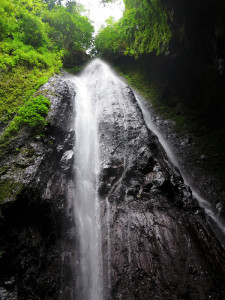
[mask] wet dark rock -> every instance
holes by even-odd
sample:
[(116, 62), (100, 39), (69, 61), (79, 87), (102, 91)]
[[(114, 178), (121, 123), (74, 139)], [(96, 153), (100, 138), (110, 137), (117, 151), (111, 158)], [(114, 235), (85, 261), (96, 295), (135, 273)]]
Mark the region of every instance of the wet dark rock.
[(126, 100), (126, 107), (121, 112), (119, 100), (115, 99), (107, 102), (107, 107), (102, 104), (104, 108), (99, 120), (101, 133), (100, 138), (100, 150), (102, 163), (100, 177), (100, 183), (103, 224), (102, 234), (103, 248), (104, 284), (106, 295), (110, 293), (112, 299), (207, 299), (209, 294), (216, 299), (225, 299), (225, 251), (213, 234), (189, 187), (185, 185), (179, 171), (169, 161), (156, 136), (148, 130), (132, 93), (125, 86)]
[(15, 277), (11, 277), (10, 280), (9, 280), (5, 282), (4, 281), (4, 285), (8, 290), (9, 288), (9, 290), (14, 288), (15, 284)]
[(103, 166), (100, 178), (101, 186), (100, 184), (99, 192), (100, 196), (105, 196), (113, 187), (119, 179), (121, 176), (124, 170), (124, 165), (119, 161), (112, 161), (110, 165), (105, 165)]
[(63, 154), (61, 159), (59, 163), (61, 167), (61, 168), (64, 172), (71, 171), (73, 166), (74, 154), (73, 150), (69, 150), (65, 152), (63, 153), (65, 154)]
[[(133, 93), (127, 86), (122, 86), (120, 91), (124, 102), (118, 96), (102, 103), (102, 112), (99, 119), (101, 168), (99, 179), (99, 189), (102, 220), (102, 237), (104, 290), (106, 299), (187, 299), (225, 299), (225, 254), (224, 249), (215, 237), (204, 215), (190, 189), (185, 185), (179, 172), (169, 161), (156, 136), (147, 129)], [(20, 132), (12, 141), (1, 157), (0, 188), (7, 190), (0, 201), (0, 250), (5, 252), (0, 260), (0, 298), (4, 300), (24, 299), (28, 300), (49, 299), (75, 299), (73, 292), (78, 280), (75, 275), (76, 269), (80, 268), (78, 256), (77, 233), (74, 220), (73, 200), (74, 196), (73, 151), (75, 140), (75, 133), (72, 128), (74, 112), (73, 91), (68, 81), (56, 77), (42, 88), (42, 93), (49, 96), (52, 103), (51, 111), (48, 117), (49, 124), (44, 137), (33, 137), (27, 128)], [(223, 202), (215, 200), (215, 205), (222, 216), (224, 210)], [(186, 148), (189, 142), (179, 142)], [(157, 122), (162, 122), (158, 117)]]
[(207, 159), (208, 158), (204, 155), (201, 155), (199, 158), (200, 161), (206, 161)]
[(70, 188), (69, 183), (73, 175), (70, 171), (73, 158), (72, 150), (75, 142), (75, 134), (72, 128), (74, 114), (74, 93), (67, 81), (60, 76), (56, 76), (43, 86), (39, 92), (49, 98), (51, 102), (51, 110), (47, 118), (48, 126), (43, 136), (34, 136), (32, 132), (25, 128), (19, 132), (5, 149), (1, 149), (0, 167), (5, 170), (0, 175), (0, 188), (4, 189), (0, 201), (0, 250), (4, 252), (0, 262), (0, 299), (5, 300), (24, 299), (28, 300), (43, 299), (58, 299), (61, 289), (63, 294), (64, 286), (64, 278), (65, 274), (63, 268), (62, 254), (66, 246), (63, 232), (68, 230), (68, 226), (72, 226), (66, 198)]
[(16, 300), (18, 299), (16, 293), (17, 292), (12, 292), (12, 293), (10, 292), (6, 289), (2, 287), (0, 287), (0, 290), (1, 300)]
[[(214, 176), (209, 174), (207, 163), (210, 162), (210, 157), (202, 154), (200, 156), (199, 151), (193, 143), (189, 144), (183, 142), (189, 137), (183, 136), (176, 132), (175, 124), (171, 121), (165, 120), (159, 117), (154, 110), (151, 105), (148, 105), (148, 109), (150, 112), (153, 119), (158, 121), (154, 124), (157, 126), (158, 130), (167, 141), (170, 148), (174, 154), (177, 163), (182, 173), (185, 177), (188, 182), (192, 187), (202, 198), (207, 200), (215, 214), (220, 217), (221, 224), (225, 225), (225, 217), (224, 210), (220, 208), (225, 206), (225, 201), (224, 192), (221, 188), (221, 184), (216, 180)], [(214, 231), (221, 242), (225, 245), (225, 241), (224, 236), (220, 234), (218, 230), (210, 219), (208, 219), (212, 226)]]

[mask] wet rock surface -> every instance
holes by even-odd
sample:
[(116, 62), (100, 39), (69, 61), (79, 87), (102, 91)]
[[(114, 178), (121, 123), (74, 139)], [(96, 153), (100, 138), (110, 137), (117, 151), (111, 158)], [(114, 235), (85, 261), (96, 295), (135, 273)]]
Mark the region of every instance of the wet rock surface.
[(59, 299), (60, 292), (63, 295), (68, 283), (66, 279), (67, 273), (72, 271), (66, 269), (66, 262), (62, 259), (67, 243), (66, 233), (71, 226), (71, 216), (66, 202), (66, 198), (70, 188), (69, 182), (74, 180), (70, 164), (73, 158), (71, 154), (75, 140), (75, 134), (72, 127), (74, 116), (74, 97), (75, 93), (62, 76), (56, 76), (43, 86), (39, 92), (49, 98), (51, 102), (51, 110), (48, 117), (48, 126), (43, 135), (36, 136), (27, 129), (21, 130), (5, 149), (1, 149), (1, 155), (0, 166), (2, 170), (0, 180), (1, 195), (0, 208), (1, 212), (0, 219), (0, 249), (3, 253), (0, 263), (0, 299), (4, 300), (15, 299)]
[[(189, 186), (204, 200), (209, 203), (210, 208), (218, 219), (222, 226), (225, 227), (225, 195), (224, 188), (221, 187), (221, 183), (214, 176), (209, 173), (209, 171), (213, 164), (212, 157), (208, 157), (205, 155), (201, 154), (199, 150), (193, 142), (191, 135), (181, 135), (176, 130), (175, 123), (170, 120), (163, 119), (155, 112), (153, 107), (148, 102), (143, 102), (145, 106), (150, 113), (151, 117), (151, 121), (154, 125), (156, 129), (167, 142), (168, 145), (172, 152), (178, 166)], [(207, 219), (221, 243), (225, 246), (225, 238), (224, 236), (217, 227), (213, 220), (207, 217)], [(215, 164), (213, 167), (218, 168)]]
[[(225, 254), (224, 249), (215, 237), (189, 188), (185, 185), (179, 172), (169, 161), (156, 136), (147, 129), (133, 93), (129, 87), (103, 74), (107, 81), (105, 87), (95, 83), (93, 93), (98, 93), (100, 160), (99, 192), (101, 205), (104, 294), (104, 299), (219, 299), (225, 299)], [(11, 142), (7, 148), (2, 150), (0, 164), (1, 169), (0, 188), (5, 191), (0, 198), (0, 250), (4, 252), (0, 262), (0, 300), (22, 299), (27, 300), (43, 299), (76, 299), (73, 293), (77, 281), (75, 272), (79, 254), (73, 207), (74, 196), (73, 149), (75, 141), (75, 133), (73, 129), (74, 108), (73, 104), (74, 92), (69, 81), (56, 77), (42, 88), (42, 93), (50, 98), (52, 105), (48, 119), (49, 123), (45, 136), (34, 137), (27, 129), (20, 132)], [(100, 64), (92, 73), (96, 79), (101, 72)], [(220, 205), (217, 210), (223, 210)]]
[(100, 184), (99, 190), (101, 197), (103, 228), (102, 236), (103, 246), (104, 286), (106, 299), (225, 299), (225, 254), (224, 249), (215, 237), (189, 188), (184, 184), (179, 172), (169, 161), (156, 136), (148, 130), (143, 120), (142, 114), (129, 87), (121, 85), (119, 94), (123, 96), (123, 102), (120, 101), (121, 97), (111, 97), (104, 103), (100, 103), (101, 109), (99, 122), (100, 134), (100, 146), (101, 161)]

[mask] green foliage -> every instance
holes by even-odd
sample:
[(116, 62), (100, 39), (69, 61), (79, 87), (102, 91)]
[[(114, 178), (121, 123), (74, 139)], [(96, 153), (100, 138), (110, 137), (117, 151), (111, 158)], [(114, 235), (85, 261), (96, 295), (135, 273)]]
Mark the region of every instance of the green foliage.
[(92, 34), (94, 30), (87, 17), (81, 15), (81, 8), (77, 6), (75, 2), (70, 1), (66, 7), (60, 5), (59, 1), (44, 1), (48, 4), (53, 3), (52, 10), (48, 10), (46, 4), (40, 0), (2, 0), (0, 7), (0, 70), (5, 71), (18, 65), (23, 65), (31, 68), (36, 67), (44, 69), (55, 67), (56, 72), (61, 66), (60, 61), (63, 55), (72, 56), (77, 51), (84, 51), (90, 47), (92, 42)]
[(28, 126), (37, 129), (35, 130), (42, 129), (46, 124), (45, 117), (47, 116), (50, 105), (50, 101), (46, 98), (40, 95), (35, 98), (32, 98), (25, 102), (24, 105), (19, 108), (17, 114), (14, 118), (9, 125), (6, 130), (5, 136), (8, 136), (15, 133), (22, 127), (27, 125)]
[(50, 41), (48, 35), (48, 28), (46, 24), (42, 22), (42, 20), (38, 16), (27, 13), (28, 14), (24, 14), (23, 18), (19, 20), (17, 38), (24, 43), (24, 44), (33, 46), (35, 48), (44, 47), (48, 47), (50, 43)]
[(92, 37), (93, 27), (87, 18), (81, 15), (81, 7), (76, 5), (76, 2), (70, 0), (67, 6), (62, 6), (60, 0), (1, 0), (0, 3), (0, 125), (6, 124), (14, 118), (7, 130), (7, 134), (14, 132), (22, 126), (27, 125), (33, 127), (40, 127), (45, 124), (44, 118), (47, 107), (42, 100), (44, 106), (39, 107), (35, 100), (32, 102), (34, 106), (29, 102), (35, 91), (43, 84), (47, 82), (50, 76), (59, 71), (62, 66), (63, 56), (73, 58), (75, 53), (82, 53), (92, 44)]
[(37, 67), (40, 69), (47, 69), (54, 68), (57, 72), (62, 65), (61, 60), (61, 53), (53, 52), (47, 52), (47, 49), (40, 48), (36, 51), (33, 47), (24, 44), (20, 41), (16, 40), (6, 39), (4, 42), (0, 43), (0, 71), (7, 71), (19, 65), (28, 67), (29, 68)]
[(43, 70), (36, 68), (34, 68), (31, 70), (26, 67), (22, 66), (18, 66), (12, 69), (7, 72), (0, 74), (1, 87), (0, 92), (0, 124), (4, 123), (8, 123), (8, 121), (12, 119), (17, 112), (19, 108), (26, 100), (30, 98), (33, 94), (41, 85), (47, 81), (50, 76), (54, 74), (54, 68), (47, 70)]
[[(112, 17), (110, 17), (107, 21), (106, 19), (107, 26), (100, 29), (100, 31), (96, 37), (94, 43), (94, 47), (95, 45), (94, 51), (98, 54), (108, 55), (112, 55), (114, 53), (119, 54), (123, 54), (124, 50), (122, 46), (121, 45), (119, 31), (119, 27)], [(122, 48), (122, 51), (120, 51), (120, 48)]]
[(16, 27), (16, 22), (14, 14), (14, 8), (12, 4), (12, 3), (7, 0), (1, 0), (0, 3), (0, 17), (1, 15), (0, 22), (0, 41), (4, 40)]
[(44, 0), (42, 1), (48, 5), (48, 9), (51, 10), (52, 9), (57, 5), (61, 5), (61, 0)]
[(92, 42), (92, 34), (94, 30), (93, 26), (92, 26), (87, 17), (81, 15), (74, 10), (71, 12), (71, 6), (67, 7), (57, 7), (50, 11), (45, 11), (43, 19), (45, 23), (46, 21), (50, 26), (50, 30), (49, 35), (52, 40), (58, 49), (66, 51), (79, 50), (85, 50), (89, 48)]
[[(0, 4), (0, 71), (6, 71), (19, 65), (23, 65), (31, 68), (35, 67), (48, 69), (54, 67), (56, 71), (61, 67), (60, 62), (63, 54), (72, 55), (77, 51), (84, 51), (90, 47), (92, 43), (92, 34), (94, 30), (87, 17), (81, 15), (82, 8), (73, 1), (69, 1), (65, 7), (61, 5), (61, 1), (53, 0), (2, 0)], [(49, 4), (53, 9), (48, 10)]]
[(48, 82), (48, 76), (45, 75), (45, 76), (40, 77), (38, 80), (38, 82), (36, 86), (35, 85), (35, 89), (37, 89), (44, 84)]
[(94, 50), (95, 54), (110, 56), (119, 54), (133, 56), (136, 58), (143, 54), (147, 54), (154, 51), (157, 55), (166, 51), (171, 37), (171, 32), (167, 22), (167, 17), (166, 13), (162, 7), (159, 0), (125, 0), (125, 11), (123, 17), (118, 22), (114, 22), (112, 19), (108, 19), (107, 26), (101, 28), (94, 42), (95, 49)]

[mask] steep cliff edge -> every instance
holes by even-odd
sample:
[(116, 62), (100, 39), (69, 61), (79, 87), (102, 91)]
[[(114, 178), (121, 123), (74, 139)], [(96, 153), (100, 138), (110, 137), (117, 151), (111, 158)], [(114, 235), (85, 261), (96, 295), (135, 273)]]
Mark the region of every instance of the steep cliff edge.
[(70, 221), (70, 217), (66, 212), (66, 199), (69, 180), (72, 176), (72, 164), (73, 154), (71, 150), (74, 146), (75, 134), (72, 128), (74, 116), (74, 98), (75, 92), (71, 89), (63, 78), (55, 75), (48, 83), (43, 86), (39, 92), (49, 98), (51, 102), (51, 110), (48, 117), (48, 125), (43, 135), (35, 137), (29, 129), (22, 129), (16, 137), (12, 139), (7, 147), (1, 149), (0, 205), (1, 212), (0, 219), (0, 249), (3, 254), (0, 260), (0, 299), (53, 299), (57, 298), (64, 283), (64, 276), (62, 255), (64, 238), (63, 233)]

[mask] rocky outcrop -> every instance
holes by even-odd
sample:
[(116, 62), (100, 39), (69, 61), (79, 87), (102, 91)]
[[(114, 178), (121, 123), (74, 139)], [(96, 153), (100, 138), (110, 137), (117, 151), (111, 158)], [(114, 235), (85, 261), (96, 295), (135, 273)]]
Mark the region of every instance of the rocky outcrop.
[(106, 299), (221, 299), (225, 297), (224, 283), (225, 267), (224, 269), (225, 253), (223, 248), (214, 236), (189, 188), (185, 186), (178, 170), (171, 165), (156, 136), (147, 129), (133, 93), (128, 87), (124, 87), (122, 92), (124, 96), (123, 101), (115, 97), (107, 100), (102, 109), (99, 124), (100, 129), (101, 159), (100, 188), (103, 222), (103, 259)]
[[(98, 102), (99, 148), (100, 162), (99, 187), (102, 227), (102, 242), (104, 299), (203, 299), (225, 299), (225, 251), (212, 232), (202, 212), (188, 187), (184, 183), (179, 171), (171, 164), (157, 138), (145, 125), (141, 111), (131, 89), (110, 73), (105, 65), (97, 61), (89, 71), (87, 83), (94, 100)], [(1, 192), (0, 249), (3, 253), (0, 263), (0, 298), (4, 300), (17, 299), (31, 300), (40, 299), (76, 299), (79, 295), (79, 279), (75, 269), (79, 267), (80, 252), (74, 217), (74, 178), (73, 169), (75, 134), (73, 129), (74, 107), (74, 92), (68, 80), (55, 76), (39, 91), (51, 100), (51, 111), (48, 117), (48, 126), (44, 135), (33, 136), (29, 129), (25, 129), (12, 139), (7, 148), (1, 148), (1, 171), (0, 186)]]
[(74, 107), (74, 97), (75, 93), (62, 76), (55, 76), (37, 92), (44, 95), (51, 101), (51, 108), (48, 118), (48, 126), (43, 134), (36, 136), (28, 128), (24, 128), (12, 139), (6, 148), (2, 147), (1, 151), (0, 204), (1, 213), (0, 220), (0, 249), (2, 256), (0, 260), (0, 296), (1, 300), (18, 299), (58, 299), (60, 294), (64, 295), (66, 288), (65, 278), (69, 272), (63, 254), (66, 249), (66, 232), (71, 225), (71, 217), (66, 202), (66, 198), (69, 191), (69, 184), (73, 176), (71, 168), (73, 156), (70, 151), (74, 148), (75, 134), (73, 129)]
[(209, 203), (201, 205), (211, 209), (219, 224), (217, 224), (212, 219), (208, 218), (208, 220), (211, 224), (214, 232), (223, 245), (225, 245), (225, 238), (224, 234), (225, 222), (225, 191), (221, 187), (220, 183), (214, 176), (209, 174), (209, 166), (213, 165), (215, 169), (221, 167), (214, 162), (212, 162), (211, 157), (200, 153), (195, 144), (190, 134), (182, 135), (176, 132), (175, 126), (175, 122), (161, 118), (150, 104), (145, 102), (146, 107), (150, 114), (152, 122), (167, 143), (168, 146), (173, 154), (175, 162), (182, 174), (188, 184), (197, 195), (199, 197), (206, 203)]

